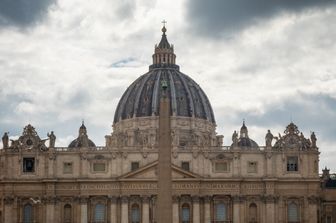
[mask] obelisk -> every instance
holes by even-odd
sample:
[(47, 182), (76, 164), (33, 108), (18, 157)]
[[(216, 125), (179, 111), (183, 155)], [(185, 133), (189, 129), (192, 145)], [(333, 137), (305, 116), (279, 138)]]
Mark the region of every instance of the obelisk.
[(172, 143), (171, 139), (170, 118), (170, 101), (168, 96), (167, 87), (167, 81), (163, 80), (161, 83), (161, 96), (160, 100), (159, 121), (159, 143), (158, 166), (158, 190), (157, 211), (156, 222), (161, 223), (172, 223), (172, 183), (171, 160), (171, 149)]

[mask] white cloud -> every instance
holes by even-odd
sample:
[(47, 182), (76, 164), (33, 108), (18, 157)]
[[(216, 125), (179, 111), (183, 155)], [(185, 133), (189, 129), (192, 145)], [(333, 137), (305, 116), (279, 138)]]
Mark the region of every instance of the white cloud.
[[(30, 121), (44, 133), (53, 129), (57, 130), (57, 145), (66, 146), (76, 135), (79, 123), (83, 119), (90, 124), (89, 133), (95, 144), (104, 145), (104, 135), (110, 133), (115, 108), (124, 90), (139, 76), (148, 71), (155, 43), (159, 42), (161, 34), (160, 29), (162, 19), (167, 19), (168, 37), (169, 41), (174, 44), (178, 63), (182, 71), (198, 82), (208, 96), (213, 107), (218, 126), (218, 132), (225, 135), (225, 143), (229, 144), (233, 129), (239, 130), (243, 116), (258, 117), (258, 121), (264, 117), (268, 117), (260, 127), (251, 120), (247, 120), (250, 134), (260, 145), (264, 144), (264, 135), (268, 128), (275, 132), (283, 130), (290, 120), (291, 111), (286, 110), (288, 101), (296, 102), (304, 108), (309, 108), (309, 113), (318, 114), (320, 108), (316, 98), (301, 100), (300, 94), (313, 95), (321, 94), (336, 98), (336, 79), (335, 62), (336, 46), (332, 43), (336, 36), (335, 6), (325, 10), (315, 10), (298, 14), (282, 14), (267, 21), (240, 31), (230, 37), (222, 38), (205, 38), (186, 31), (189, 24), (185, 1), (179, 1), (173, 4), (169, 1), (115, 1), (103, 0), (93, 4), (89, 1), (73, 1), (59, 0), (56, 5), (51, 7), (47, 18), (43, 23), (24, 31), (12, 28), (0, 29), (0, 101), (5, 107), (0, 117), (0, 133), (12, 124), (23, 126)], [(321, 137), (321, 150), (331, 151), (334, 140)], [(283, 112), (283, 116), (289, 117), (283, 123), (275, 122), (268, 116), (280, 120), (285, 118), (274, 116), (274, 110)], [(323, 113), (327, 117), (321, 117), (321, 121), (334, 117), (333, 110)]]

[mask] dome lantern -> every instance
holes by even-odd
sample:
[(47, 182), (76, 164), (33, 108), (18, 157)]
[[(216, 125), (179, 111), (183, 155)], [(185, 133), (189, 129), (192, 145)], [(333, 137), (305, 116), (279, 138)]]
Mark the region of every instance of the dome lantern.
[(174, 46), (168, 42), (168, 40), (166, 34), (167, 30), (165, 26), (166, 21), (163, 21), (164, 24), (162, 29), (161, 29), (163, 33), (161, 39), (161, 40), (158, 45), (156, 43), (154, 53), (152, 57), (153, 61), (153, 65), (150, 66), (150, 70), (154, 68), (161, 67), (172, 67), (178, 69), (178, 66), (175, 65), (176, 61), (176, 56), (174, 53)]

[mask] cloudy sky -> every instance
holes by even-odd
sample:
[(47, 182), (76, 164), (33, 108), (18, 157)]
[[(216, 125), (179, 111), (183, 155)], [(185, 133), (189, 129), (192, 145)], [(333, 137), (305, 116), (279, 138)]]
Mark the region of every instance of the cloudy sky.
[(225, 145), (230, 144), (232, 132), (239, 129), (245, 118), (251, 138), (263, 146), (265, 134), (269, 128), (276, 135), (283, 132), (288, 123), (292, 120), (306, 136), (315, 131), (321, 153), (320, 168), (327, 166), (336, 172), (336, 69), (336, 2), (332, 0), (231, 0), (180, 0), (173, 3), (169, 0), (99, 0), (37, 0), (33, 1), (19, 0), (1, 0), (0, 7), (0, 135), (9, 130), (12, 139), (21, 134), (24, 126), (29, 123), (35, 126), (43, 139), (49, 131), (54, 130), (57, 136), (57, 146), (66, 146), (76, 135), (83, 118), (90, 136), (97, 145), (104, 145), (104, 136), (111, 133), (114, 112), (119, 99), (127, 87), (139, 76), (148, 71), (155, 43), (159, 42), (161, 35), (161, 20), (167, 20), (167, 33), (169, 41), (174, 44), (177, 61), (182, 71), (198, 82), (208, 96), (213, 106), (219, 133), (225, 136)]

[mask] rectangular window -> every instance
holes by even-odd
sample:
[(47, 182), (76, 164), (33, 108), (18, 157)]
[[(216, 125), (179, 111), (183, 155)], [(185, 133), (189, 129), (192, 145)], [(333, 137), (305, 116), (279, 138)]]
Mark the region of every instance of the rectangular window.
[(215, 165), (215, 171), (218, 172), (227, 172), (229, 171), (229, 167), (228, 162), (216, 162)]
[(257, 162), (248, 162), (248, 170), (247, 168), (248, 173), (257, 173)]
[(23, 172), (28, 173), (30, 173), (35, 172), (35, 158), (23, 158)]
[(63, 165), (63, 173), (66, 174), (72, 174), (73, 170), (73, 166), (71, 162), (64, 162)]
[(105, 163), (94, 163), (93, 166), (93, 171), (96, 172), (104, 172), (106, 170), (106, 166)]
[(190, 167), (189, 162), (187, 162), (183, 161), (181, 164), (181, 168), (184, 170), (189, 171), (190, 169)]
[(296, 156), (290, 156), (292, 157), (287, 157), (287, 171), (298, 171), (298, 157)]
[(131, 162), (131, 171), (133, 171), (139, 169), (139, 162)]

